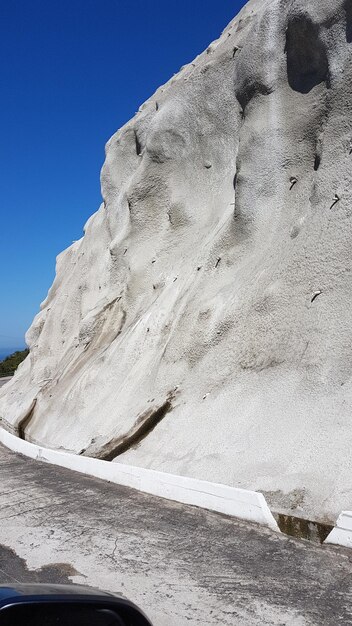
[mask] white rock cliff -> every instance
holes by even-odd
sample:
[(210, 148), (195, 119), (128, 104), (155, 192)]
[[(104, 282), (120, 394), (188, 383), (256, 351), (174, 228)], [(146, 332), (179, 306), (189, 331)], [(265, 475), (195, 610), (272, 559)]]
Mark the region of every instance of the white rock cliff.
[(210, 47), (163, 86), (142, 106), (136, 116), (109, 140), (101, 180), (103, 203), (85, 226), (85, 235), (57, 258), (57, 276), (26, 337), (31, 352), (11, 382), (0, 390), (0, 413), (3, 425), (31, 441), (92, 456), (262, 491), (273, 509), (323, 521), (333, 521), (343, 508), (352, 506), (352, 25), (352, 0), (251, 0)]

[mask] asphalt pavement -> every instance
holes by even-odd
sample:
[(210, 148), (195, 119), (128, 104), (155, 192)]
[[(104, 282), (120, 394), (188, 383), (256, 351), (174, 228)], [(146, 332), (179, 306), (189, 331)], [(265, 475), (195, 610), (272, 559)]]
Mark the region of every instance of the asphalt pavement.
[(250, 626), (254, 625), (297, 626), (352, 625), (352, 552), (298, 540), (214, 513), (168, 501), (17, 455), (0, 446), (0, 583), (15, 582), (73, 582), (86, 584), (125, 595), (139, 605), (157, 626)]

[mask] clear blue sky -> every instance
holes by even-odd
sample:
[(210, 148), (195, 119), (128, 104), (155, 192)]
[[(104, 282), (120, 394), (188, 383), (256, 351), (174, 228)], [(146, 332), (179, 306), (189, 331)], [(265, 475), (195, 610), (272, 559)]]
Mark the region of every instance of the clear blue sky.
[(23, 347), (24, 335), (53, 281), (56, 255), (81, 236), (85, 221), (101, 203), (99, 176), (104, 157), (104, 145), (110, 136), (133, 115), (143, 101), (185, 63), (190, 61), (216, 37), (245, 3), (240, 0), (2, 0), (0, 32), (0, 93), (1, 99), (0, 186), (0, 349)]

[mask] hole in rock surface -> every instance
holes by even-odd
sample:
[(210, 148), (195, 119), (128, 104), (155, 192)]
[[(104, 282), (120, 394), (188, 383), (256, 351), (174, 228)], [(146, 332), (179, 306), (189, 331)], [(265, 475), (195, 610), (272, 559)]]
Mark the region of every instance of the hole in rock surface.
[(346, 15), (346, 39), (348, 43), (352, 43), (352, 0), (345, 0), (344, 7)]
[(292, 89), (303, 94), (307, 94), (316, 86), (325, 81), (329, 87), (329, 67), (328, 60), (325, 48), (320, 38), (320, 29), (319, 25), (314, 23), (309, 16), (300, 15), (293, 18), (289, 22), (286, 34), (287, 73), (289, 85)]

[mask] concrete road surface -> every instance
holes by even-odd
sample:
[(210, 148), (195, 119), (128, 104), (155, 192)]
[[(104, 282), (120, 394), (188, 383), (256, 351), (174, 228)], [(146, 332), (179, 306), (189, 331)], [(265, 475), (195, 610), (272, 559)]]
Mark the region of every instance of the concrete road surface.
[(78, 582), (123, 594), (141, 606), (156, 626), (249, 626), (253, 625), (332, 626), (352, 624), (352, 553), (292, 539), (258, 527), (195, 508), (170, 502), (16, 455), (0, 446), (0, 582), (23, 581)]

